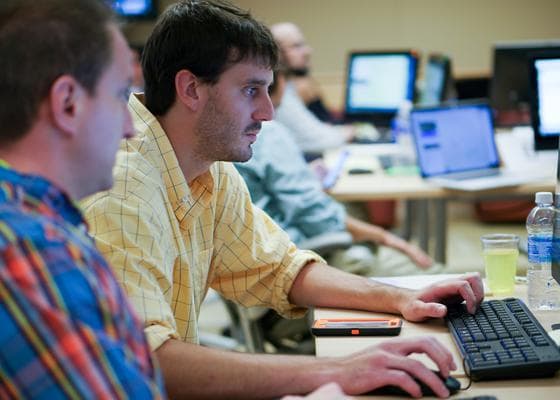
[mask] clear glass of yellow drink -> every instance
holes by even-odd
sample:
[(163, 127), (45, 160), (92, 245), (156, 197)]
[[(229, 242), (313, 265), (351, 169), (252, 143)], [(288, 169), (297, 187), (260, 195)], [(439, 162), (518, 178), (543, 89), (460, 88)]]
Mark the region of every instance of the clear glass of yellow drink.
[(512, 234), (488, 234), (481, 237), (487, 284), (494, 295), (509, 295), (513, 293), (515, 282), (515, 276), (517, 267), (519, 236)]

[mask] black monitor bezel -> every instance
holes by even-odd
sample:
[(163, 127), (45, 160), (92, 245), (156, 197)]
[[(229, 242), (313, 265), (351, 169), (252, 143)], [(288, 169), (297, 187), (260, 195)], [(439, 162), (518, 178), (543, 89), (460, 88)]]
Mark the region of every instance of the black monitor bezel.
[[(503, 105), (498, 93), (503, 92), (503, 88), (511, 88), (510, 80), (505, 79), (500, 73), (499, 69), (501, 69), (499, 61), (503, 62), (505, 54), (523, 53), (525, 59), (521, 61), (523, 65), (521, 69), (526, 65), (529, 59), (535, 54), (552, 50), (560, 49), (560, 40), (554, 39), (548, 40), (535, 40), (525, 41), (503, 42), (494, 44), (492, 53), (493, 59), (492, 63), (493, 67), (489, 91), (489, 95), (490, 103), (496, 115), (496, 121), (498, 125), (503, 126), (530, 125), (530, 104), (527, 105), (527, 109), (521, 107), (523, 102), (515, 104), (515, 108), (511, 108), (507, 105)], [(529, 77), (527, 73), (527, 80), (526, 84), (527, 96), (529, 96), (530, 87)], [(512, 114), (507, 118), (502, 118), (508, 114)], [(520, 91), (515, 88), (517, 93)]]
[(346, 72), (344, 110), (344, 118), (346, 122), (370, 122), (379, 126), (390, 126), (390, 121), (396, 114), (398, 110), (385, 111), (373, 109), (370, 111), (349, 111), (348, 106), (350, 90), (348, 84), (350, 77), (350, 68), (354, 57), (371, 55), (375, 56), (396, 55), (408, 57), (415, 61), (413, 63), (412, 85), (413, 89), (410, 101), (414, 102), (416, 95), (416, 85), (418, 70), (419, 56), (417, 51), (410, 49), (403, 50), (357, 50), (349, 52), (347, 59)]
[[(531, 118), (531, 124), (533, 129), (534, 141), (534, 150), (550, 150), (557, 149), (559, 145), (559, 140), (558, 136), (542, 135), (540, 133), (540, 128), (539, 101), (537, 75), (536, 63), (538, 60), (555, 59), (560, 60), (560, 49), (552, 51), (539, 52), (530, 57), (528, 64), (529, 74), (529, 79)], [(557, 134), (560, 135), (560, 130)]]

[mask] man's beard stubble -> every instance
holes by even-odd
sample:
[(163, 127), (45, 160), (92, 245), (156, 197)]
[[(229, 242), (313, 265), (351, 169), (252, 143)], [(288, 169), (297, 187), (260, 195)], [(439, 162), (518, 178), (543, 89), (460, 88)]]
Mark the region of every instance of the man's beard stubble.
[(246, 151), (240, 149), (236, 149), (232, 144), (241, 139), (236, 136), (260, 130), (262, 125), (260, 122), (254, 122), (245, 128), (242, 134), (229, 115), (219, 111), (214, 98), (207, 105), (201, 116), (199, 124), (196, 130), (196, 154), (199, 154), (201, 159), (208, 161), (247, 162), (252, 156), (252, 149), (250, 145)]

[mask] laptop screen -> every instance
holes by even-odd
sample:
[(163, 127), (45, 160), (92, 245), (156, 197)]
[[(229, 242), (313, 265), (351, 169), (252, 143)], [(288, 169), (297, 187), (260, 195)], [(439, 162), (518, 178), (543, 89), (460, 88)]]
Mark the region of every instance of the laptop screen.
[(416, 76), (417, 61), (415, 55), (411, 52), (359, 52), (350, 54), (347, 73), (345, 110), (346, 116), (385, 114), (394, 115), (405, 100), (413, 101)]
[(489, 168), (499, 167), (499, 160), (494, 138), (494, 133), (491, 109), (486, 105), (461, 105), (424, 109), (414, 109), (411, 113), (411, 129), (417, 152), (419, 168), (423, 177), (430, 177), (450, 173)]

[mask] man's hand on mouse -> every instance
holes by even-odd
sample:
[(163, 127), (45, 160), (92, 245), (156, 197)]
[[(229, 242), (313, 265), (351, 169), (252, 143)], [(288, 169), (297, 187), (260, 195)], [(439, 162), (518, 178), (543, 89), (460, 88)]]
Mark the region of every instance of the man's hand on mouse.
[(334, 361), (337, 365), (340, 372), (336, 376), (336, 382), (340, 384), (345, 393), (352, 395), (362, 394), (388, 385), (400, 387), (414, 397), (422, 397), (420, 385), (416, 382), (415, 378), (426, 383), (438, 397), (444, 398), (450, 395), (449, 391), (440, 377), (421, 362), (407, 356), (413, 353), (423, 353), (433, 360), (440, 372), (441, 376), (445, 378), (449, 376), (450, 371), (457, 369), (451, 354), (439, 341), (431, 337), (419, 337), (406, 339), (392, 339), (375, 346), (370, 347), (365, 350)]

